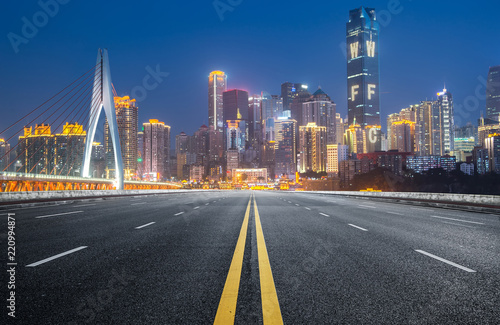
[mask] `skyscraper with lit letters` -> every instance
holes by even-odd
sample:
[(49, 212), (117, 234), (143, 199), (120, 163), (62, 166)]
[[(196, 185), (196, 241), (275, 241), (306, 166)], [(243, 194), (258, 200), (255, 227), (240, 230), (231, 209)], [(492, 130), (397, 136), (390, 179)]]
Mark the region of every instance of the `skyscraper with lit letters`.
[(368, 133), (373, 130), (367, 138), (377, 142), (369, 146), (376, 150), (380, 150), (380, 145), (381, 139), (379, 135), (380, 123), (379, 54), (379, 24), (376, 18), (376, 14), (375, 9), (361, 7), (350, 11), (349, 16), (349, 21), (346, 25), (347, 62), (348, 110), (348, 124), (352, 125), (355, 121)]

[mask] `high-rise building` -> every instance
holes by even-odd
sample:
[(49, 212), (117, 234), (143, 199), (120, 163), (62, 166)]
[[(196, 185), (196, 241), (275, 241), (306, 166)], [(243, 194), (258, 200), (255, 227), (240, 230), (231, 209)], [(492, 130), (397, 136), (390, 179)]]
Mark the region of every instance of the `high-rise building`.
[(249, 97), (248, 122), (248, 136), (249, 146), (253, 148), (257, 153), (258, 157), (261, 149), (262, 141), (263, 137), (262, 126), (262, 96), (254, 94), (253, 96)]
[(10, 163), (10, 144), (5, 141), (5, 140), (0, 138), (0, 172), (3, 171), (8, 171), (8, 167)]
[(290, 178), (294, 178), (296, 170), (296, 156), (297, 121), (284, 117), (276, 119), (275, 123), (276, 129), (275, 163), (275, 173), (280, 177), (286, 175)]
[(337, 144), (336, 131), (336, 105), (326, 93), (320, 88), (310, 97), (310, 99), (303, 103), (302, 114), (302, 122), (304, 126), (310, 123), (316, 123), (317, 126), (322, 126), (326, 127), (327, 133), (327, 144)]
[(484, 146), (484, 142), (486, 138), (487, 139), (490, 134), (499, 133), (500, 133), (500, 121), (498, 122), (494, 120), (488, 119), (482, 117), (479, 119), (478, 132), (478, 142), (479, 146)]
[(272, 95), (266, 92), (262, 92), (262, 101), (261, 105), (262, 109), (262, 118), (263, 124), (262, 128), (263, 134), (263, 139), (266, 141), (275, 141), (275, 129), (274, 120), (282, 116), (283, 108), (283, 102), (282, 98), (277, 95)]
[(52, 134), (50, 125), (46, 124), (36, 125), (33, 133), (32, 127), (24, 127), (24, 136), (20, 136), (17, 148), (18, 159), (21, 163), (22, 167), (19, 172), (53, 175), (76, 176), (80, 176), (80, 170), (84, 149), (86, 133), (83, 129), (83, 125), (66, 123), (61, 134)]
[(347, 73), (348, 77), (347, 81), (348, 91), (348, 122), (350, 126), (356, 121), (363, 129), (372, 125), (380, 125), (379, 66), (379, 24), (376, 18), (375, 9), (361, 7), (350, 11), (349, 16), (349, 21), (346, 25), (347, 49)]
[(391, 149), (395, 149), (401, 152), (409, 152), (411, 153), (415, 152), (415, 122), (408, 120), (404, 119), (404, 120), (393, 122), (391, 129), (393, 133), (393, 139), (390, 139), (395, 142), (391, 145)]
[(500, 122), (499, 117), (500, 119), (500, 65), (498, 66), (490, 67), (487, 81), (486, 100), (486, 108), (487, 118)]
[(286, 82), (281, 85), (281, 97), (283, 100), (283, 110), (291, 110), (291, 104), (293, 103), (294, 99), (301, 95), (305, 93), (309, 95), (308, 91), (308, 86), (304, 84), (298, 83), (294, 83)]
[(344, 131), (345, 133), (344, 126), (344, 120), (341, 116), (340, 113), (336, 113), (336, 144), (344, 144)]
[(142, 126), (140, 131), (138, 132), (137, 137), (137, 147), (138, 151), (137, 156), (137, 179), (141, 179), (144, 173), (144, 168), (143, 170), (144, 165), (143, 163), (144, 151), (144, 147), (143, 143), (144, 137), (144, 127)]
[(485, 149), (487, 149), (490, 162), (489, 163), (490, 170), (491, 172), (500, 173), (500, 134), (490, 134), (485, 140)]
[(186, 176), (184, 172), (184, 166), (188, 164), (189, 143), (190, 141), (189, 136), (185, 132), (181, 132), (180, 134), (176, 136), (176, 142), (175, 140), (176, 146), (177, 168), (177, 177), (180, 181), (189, 177), (189, 175)]
[(204, 166), (204, 174), (205, 176), (207, 171), (209, 160), (208, 158), (209, 154), (209, 129), (206, 125), (202, 125), (194, 134), (193, 138), (194, 144), (194, 152), (196, 155), (196, 164), (199, 165)]
[(223, 92), (223, 114), (224, 124), (229, 120), (241, 120), (248, 121), (249, 97), (247, 91), (236, 89), (231, 90)]
[(438, 110), (441, 116), (441, 140), (442, 142), (441, 155), (445, 155), (451, 153), (454, 149), (454, 132), (455, 128), (454, 121), (454, 115), (452, 95), (444, 88), (443, 91), (438, 93), (438, 97), (437, 102)]
[(327, 145), (327, 173), (329, 174), (338, 175), (339, 171), (340, 162), (348, 159), (349, 153), (349, 148), (347, 145), (337, 144), (332, 145)]
[(80, 170), (85, 148), (86, 131), (83, 130), (83, 126), (77, 123), (66, 123), (63, 127), (63, 131), (59, 134), (55, 134), (56, 158), (53, 174), (72, 176), (81, 176)]
[(309, 171), (318, 172), (326, 172), (327, 149), (326, 144), (327, 138), (326, 127), (322, 126), (318, 126), (314, 123), (310, 123), (305, 126), (299, 126), (299, 147), (300, 151), (298, 164), (299, 168), (299, 172), (304, 173)]
[(216, 131), (223, 128), (224, 124), (223, 109), (223, 94), (227, 89), (227, 76), (224, 72), (220, 71), (214, 71), (209, 74), (208, 93), (208, 105), (209, 127), (213, 127)]
[[(138, 108), (136, 105), (136, 100), (132, 99), (128, 96), (114, 98), (117, 124), (121, 147), (124, 172), (124, 179), (129, 180), (135, 178), (137, 170), (137, 144), (138, 122)], [(109, 131), (108, 121), (106, 120), (104, 130), (106, 158), (106, 173), (108, 179), (114, 178), (115, 170), (115, 161), (112, 140)]]
[(350, 125), (345, 131), (344, 136), (344, 142), (349, 148), (349, 152), (357, 154), (360, 153), (365, 153), (364, 148), (365, 140), (364, 142), (365, 133), (361, 126), (355, 122), (355, 123)]
[(143, 123), (143, 174), (141, 178), (152, 181), (157, 181), (165, 178), (169, 178), (169, 163), (168, 165), (169, 158), (170, 126), (156, 119), (150, 119), (149, 122)]
[(93, 178), (105, 178), (105, 169), (106, 165), (104, 145), (99, 142), (93, 142), (92, 146), (92, 150), (90, 164), (90, 168), (91, 174)]
[(490, 161), (489, 156), (488, 149), (481, 146), (480, 146), (473, 148), (472, 155), (472, 160), (474, 164), (475, 168), (475, 170), (479, 175), (483, 175), (489, 172), (490, 170)]

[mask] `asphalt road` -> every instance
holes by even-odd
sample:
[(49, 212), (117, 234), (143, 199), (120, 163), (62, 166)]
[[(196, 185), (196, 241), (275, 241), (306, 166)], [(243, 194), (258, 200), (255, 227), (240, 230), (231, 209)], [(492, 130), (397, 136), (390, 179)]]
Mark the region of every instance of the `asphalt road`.
[[(4, 210), (0, 210), (3, 275), (1, 291), (4, 304), (1, 324), (214, 324), (229, 324), (233, 318), (236, 324), (311, 324), (500, 324), (500, 216), (333, 196), (285, 192), (209, 191), (199, 193), (123, 198)], [(7, 314), (10, 295), (7, 259), (7, 213), (15, 213), (15, 322)]]

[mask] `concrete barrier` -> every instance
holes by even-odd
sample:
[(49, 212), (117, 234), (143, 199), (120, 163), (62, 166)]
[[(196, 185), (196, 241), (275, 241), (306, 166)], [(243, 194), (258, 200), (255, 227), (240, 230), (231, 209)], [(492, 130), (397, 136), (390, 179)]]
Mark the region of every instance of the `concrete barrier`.
[(90, 190), (86, 191), (57, 191), (35, 192), (18, 192), (0, 193), (0, 204), (16, 203), (40, 201), (62, 200), (67, 199), (69, 200), (74, 199), (97, 198), (101, 198), (121, 196), (142, 195), (172, 194), (187, 193), (195, 193), (201, 191), (207, 191), (205, 190)]
[(313, 192), (296, 192), (299, 193), (312, 193), (328, 195), (348, 196), (357, 197), (364, 197), (378, 199), (399, 200), (403, 200), (426, 203), (424, 202), (445, 203), (454, 204), (458, 206), (483, 206), (495, 208), (500, 208), (500, 196), (492, 195), (460, 194), (437, 193), (405, 192), (364, 192), (342, 191), (317, 191)]

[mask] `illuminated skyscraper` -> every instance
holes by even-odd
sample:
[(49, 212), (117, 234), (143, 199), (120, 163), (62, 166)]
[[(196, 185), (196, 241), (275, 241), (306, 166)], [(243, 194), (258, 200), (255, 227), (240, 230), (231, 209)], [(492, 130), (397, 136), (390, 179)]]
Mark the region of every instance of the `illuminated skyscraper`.
[(499, 117), (500, 119), (500, 66), (493, 66), (495, 67), (490, 67), (488, 76), (487, 85), (486, 96), (487, 94), (486, 103), (486, 108), (487, 118), (500, 122)]
[[(137, 168), (137, 157), (138, 153), (137, 148), (138, 118), (138, 108), (136, 105), (136, 100), (132, 99), (128, 96), (122, 97), (114, 97), (116, 116), (120, 141), (125, 179), (132, 179), (136, 176)], [(114, 178), (115, 161), (112, 142), (110, 137), (108, 124), (106, 119), (104, 130), (106, 158), (106, 170), (107, 178)]]
[(310, 99), (303, 103), (302, 114), (302, 121), (303, 125), (307, 125), (309, 123), (316, 123), (317, 126), (324, 126), (327, 130), (327, 144), (337, 144), (336, 131), (336, 105), (326, 93), (320, 88), (310, 97)]
[(150, 119), (148, 123), (143, 123), (143, 175), (143, 179), (153, 181), (161, 180), (169, 177), (169, 167), (168, 163), (169, 159), (170, 137), (170, 126), (156, 119)]
[(283, 117), (275, 120), (276, 132), (275, 159), (275, 172), (278, 177), (282, 175), (288, 175), (290, 179), (295, 177), (296, 167), (296, 162), (297, 154), (296, 156), (297, 123), (296, 121), (288, 118)]
[(454, 132), (455, 128), (454, 121), (454, 115), (452, 95), (444, 88), (443, 91), (438, 93), (437, 105), (437, 109), (440, 115), (441, 131), (441, 143), (442, 143), (440, 155), (445, 156), (443, 155), (450, 154), (454, 149)]
[(368, 126), (380, 125), (380, 107), (379, 84), (379, 44), (378, 40), (379, 32), (379, 23), (377, 22), (375, 9), (362, 7), (350, 11), (349, 17), (349, 21), (346, 25), (347, 33), (347, 72), (348, 78), (347, 82), (348, 90), (348, 124), (351, 125), (356, 121), (363, 129)]
[(299, 126), (299, 149), (300, 151), (298, 164), (299, 168), (299, 172), (304, 173), (309, 171), (318, 172), (326, 172), (327, 148), (326, 138), (327, 139), (326, 127), (318, 126), (314, 123), (310, 123), (306, 126)]
[(24, 127), (24, 136), (19, 136), (19, 143), (17, 147), (17, 152), (22, 165), (20, 172), (52, 175), (79, 176), (84, 149), (84, 145), (86, 134), (82, 125), (66, 123), (61, 134), (52, 134), (50, 125), (46, 124), (36, 125), (33, 133), (32, 127)]
[(214, 130), (218, 130), (223, 128), (224, 123), (223, 112), (223, 94), (227, 89), (227, 77), (224, 72), (220, 71), (214, 71), (210, 73), (208, 87), (208, 105), (209, 127), (212, 126)]

